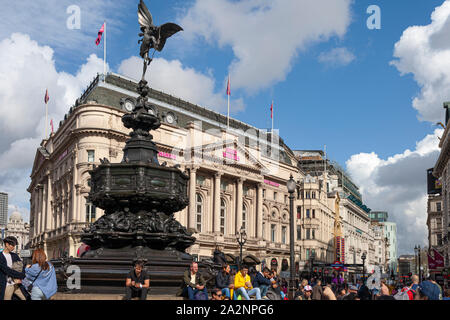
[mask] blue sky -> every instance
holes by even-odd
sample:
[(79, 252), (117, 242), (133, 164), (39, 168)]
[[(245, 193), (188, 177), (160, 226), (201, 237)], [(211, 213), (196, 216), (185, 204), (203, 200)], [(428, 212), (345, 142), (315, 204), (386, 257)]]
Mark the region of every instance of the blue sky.
[[(411, 249), (411, 242), (424, 243), (426, 214), (425, 171), (434, 165), (439, 153), (437, 136), (442, 133), (434, 123), (444, 119), (443, 101), (450, 100), (450, 81), (444, 73), (450, 52), (445, 39), (450, 39), (450, 28), (445, 24), (450, 13), (450, 1), (438, 0), (417, 1), (403, 0), (322, 0), (318, 1), (252, 0), (146, 0), (157, 25), (170, 21), (179, 23), (185, 30), (168, 41), (163, 53), (159, 53), (149, 72), (153, 72), (151, 84), (160, 89), (212, 109), (224, 112), (227, 74), (232, 74), (232, 116), (260, 128), (271, 128), (270, 103), (275, 102), (275, 126), (291, 149), (323, 149), (326, 144), (329, 157), (345, 167), (360, 187), (367, 205), (373, 209), (390, 211), (393, 221), (411, 220), (410, 228), (399, 226), (401, 247), (405, 252)], [(15, 205), (26, 215), (29, 208), (29, 196), (26, 190), (36, 147), (42, 137), (44, 123), (41, 102), (46, 87), (50, 88), (50, 113), (56, 124), (98, 71), (102, 71), (103, 46), (94, 46), (97, 32), (105, 19), (108, 23), (108, 66), (114, 72), (134, 76), (140, 71), (138, 42), (137, 1), (100, 0), (11, 2), (0, 0), (5, 9), (0, 14), (0, 72), (0, 85), (9, 90), (0, 90), (1, 111), (9, 116), (2, 120), (0, 147), (4, 151), (0, 156), (0, 190), (10, 193), (11, 211)], [(365, 12), (370, 5), (378, 5), (381, 10), (381, 30), (368, 30), (366, 23), (370, 15)], [(66, 29), (67, 9), (71, 5), (80, 6), (81, 29), (72, 30)], [(406, 172), (394, 181), (392, 171), (399, 172), (398, 166)], [(10, 124), (21, 120), (23, 129), (19, 131)], [(28, 95), (18, 97), (25, 89)], [(439, 13), (431, 20), (435, 9)], [(12, 100), (14, 107), (7, 109)]]

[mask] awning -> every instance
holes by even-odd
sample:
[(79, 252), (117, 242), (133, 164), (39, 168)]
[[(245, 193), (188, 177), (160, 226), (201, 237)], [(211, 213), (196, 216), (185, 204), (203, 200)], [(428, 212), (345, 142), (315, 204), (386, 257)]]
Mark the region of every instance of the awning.
[(248, 255), (243, 258), (243, 263), (246, 264), (255, 264), (257, 265), (261, 263), (261, 261), (256, 257), (252, 255)]

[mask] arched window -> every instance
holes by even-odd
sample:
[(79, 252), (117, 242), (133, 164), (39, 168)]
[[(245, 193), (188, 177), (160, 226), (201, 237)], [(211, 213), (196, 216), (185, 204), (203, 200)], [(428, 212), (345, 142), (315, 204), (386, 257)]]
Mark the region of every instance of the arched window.
[(198, 233), (202, 232), (202, 222), (203, 204), (203, 200), (202, 196), (198, 193), (196, 195), (196, 228)]
[(225, 234), (225, 226), (226, 208), (226, 202), (222, 197), (221, 201), (220, 214), (220, 230), (221, 234)]
[(245, 230), (246, 230), (247, 224), (247, 209), (245, 204), (243, 204), (242, 213), (242, 225)]

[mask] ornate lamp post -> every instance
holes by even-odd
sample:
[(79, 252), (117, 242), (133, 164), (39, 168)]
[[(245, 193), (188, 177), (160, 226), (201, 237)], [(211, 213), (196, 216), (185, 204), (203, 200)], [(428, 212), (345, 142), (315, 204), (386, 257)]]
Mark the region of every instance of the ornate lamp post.
[(241, 226), (240, 230), (236, 233), (236, 239), (240, 247), (240, 254), (238, 267), (240, 271), (241, 268), (242, 260), (242, 253), (243, 247), (247, 241), (247, 235), (244, 226)]
[(421, 249), (420, 245), (416, 246), (415, 246), (414, 250), (418, 257), (418, 267), (419, 279), (420, 283), (422, 280), (421, 263)]
[(361, 258), (363, 262), (363, 281), (364, 285), (366, 283), (365, 274), (365, 266), (366, 254), (364, 251), (361, 257)]
[(289, 193), (290, 211), (290, 268), (289, 291), (288, 296), (289, 300), (294, 300), (295, 286), (295, 259), (294, 227), (294, 193), (296, 190), (296, 183), (293, 178), (293, 176), (291, 173), (290, 179), (287, 183), (287, 188)]

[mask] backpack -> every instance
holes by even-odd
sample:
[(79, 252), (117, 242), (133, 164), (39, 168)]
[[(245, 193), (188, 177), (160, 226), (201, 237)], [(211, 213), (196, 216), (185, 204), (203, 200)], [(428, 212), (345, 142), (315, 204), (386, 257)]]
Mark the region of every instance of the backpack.
[(395, 299), (398, 300), (412, 300), (410, 296), (411, 293), (413, 297), (414, 295), (415, 291), (409, 288), (404, 288), (396, 294), (394, 296)]

